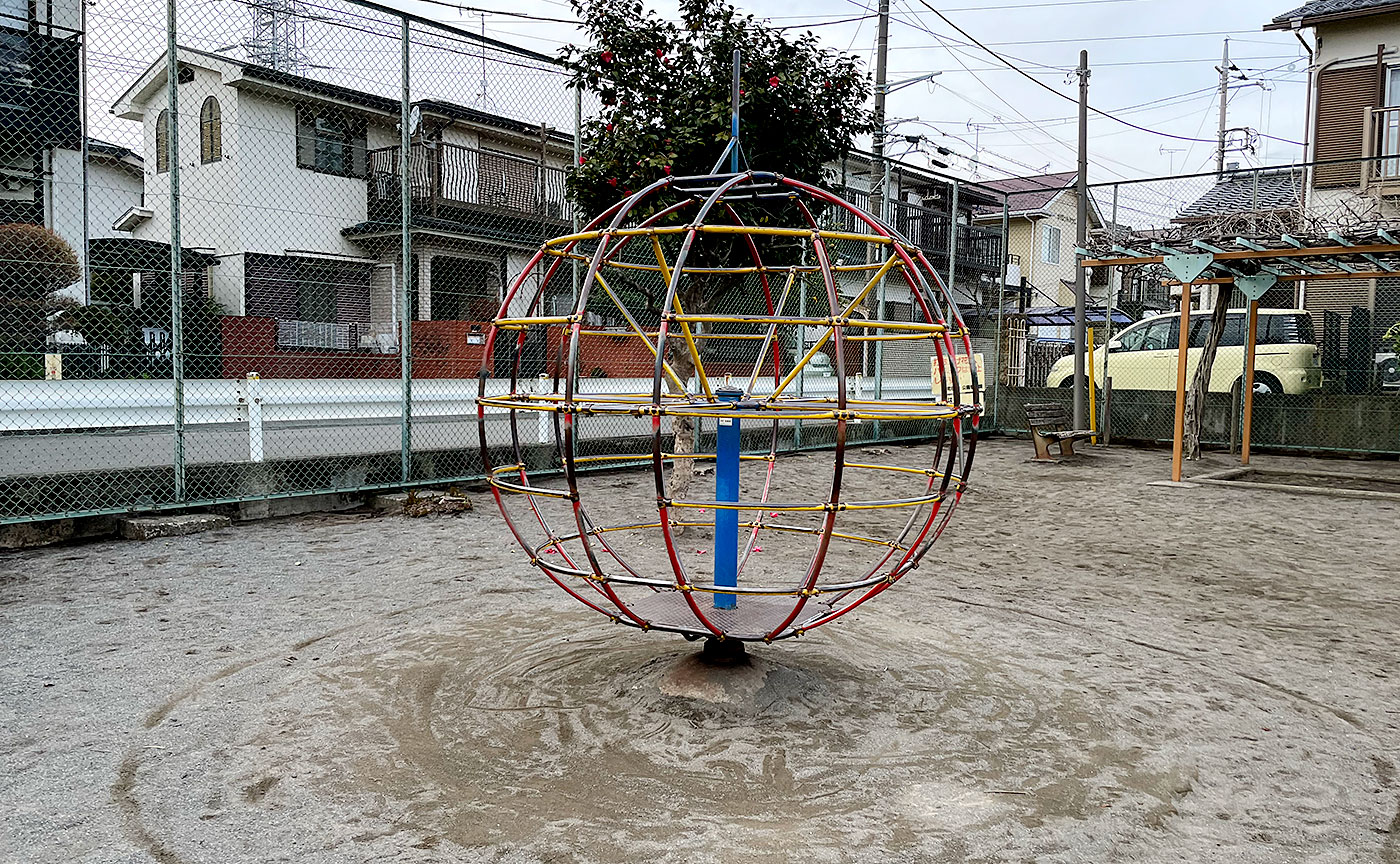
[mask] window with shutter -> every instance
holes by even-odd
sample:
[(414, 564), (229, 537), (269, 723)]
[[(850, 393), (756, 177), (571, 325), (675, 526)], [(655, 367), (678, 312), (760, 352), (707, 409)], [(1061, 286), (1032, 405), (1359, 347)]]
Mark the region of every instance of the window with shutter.
[[(1369, 66), (1325, 71), (1319, 75), (1317, 85), (1315, 143), (1315, 159), (1320, 162), (1343, 159), (1360, 159), (1363, 155), (1362, 150), (1365, 108), (1377, 106), (1378, 79), (1376, 66)], [(1313, 186), (1320, 188), (1359, 186), (1361, 178), (1360, 162), (1343, 163), (1314, 167)]]
[(216, 97), (210, 96), (204, 102), (201, 109), (200, 123), (201, 137), (201, 161), (205, 164), (221, 160), (222, 156), (221, 135), (221, 109)]
[(366, 172), (366, 124), (362, 119), (334, 110), (320, 110), (298, 105), (296, 145), (298, 166), (321, 173), (341, 176), (363, 178)]
[(169, 171), (169, 110), (162, 110), (157, 117), (155, 134), (156, 138), (156, 173), (165, 173)]

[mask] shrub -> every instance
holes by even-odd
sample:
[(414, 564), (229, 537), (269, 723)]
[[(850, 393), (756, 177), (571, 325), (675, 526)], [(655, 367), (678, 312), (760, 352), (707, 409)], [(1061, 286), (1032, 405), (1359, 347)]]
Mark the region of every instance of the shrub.
[(26, 224), (0, 224), (0, 350), (34, 355), (43, 354), (48, 333), (47, 315), (54, 304), (52, 294), (78, 281), (82, 272), (76, 253), (60, 236), (42, 226)]

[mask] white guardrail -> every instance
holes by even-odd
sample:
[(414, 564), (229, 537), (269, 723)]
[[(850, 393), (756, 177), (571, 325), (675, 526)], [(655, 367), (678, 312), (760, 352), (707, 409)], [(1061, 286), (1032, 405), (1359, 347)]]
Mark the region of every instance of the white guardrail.
[[(251, 374), (245, 379), (193, 379), (184, 381), (185, 426), (247, 425), (250, 461), (262, 461), (263, 428), (268, 425), (313, 427), (324, 423), (380, 424), (399, 421), (402, 391), (400, 379), (263, 379)], [(117, 431), (172, 427), (175, 391), (170, 380), (36, 380), (32, 381), (0, 381), (0, 433)], [(476, 418), (477, 379), (413, 379), (412, 416), (415, 421)], [(924, 376), (885, 379), (883, 397), (894, 399), (931, 399), (930, 380)], [(583, 380), (586, 394), (649, 392), (652, 379), (589, 379)], [(804, 395), (834, 397), (836, 379), (810, 376), (803, 379)], [(851, 396), (872, 396), (874, 381), (857, 376), (847, 380)], [(490, 379), (486, 388), (491, 396), (508, 391), (506, 379)], [(539, 429), (542, 444), (551, 440), (553, 428), (542, 411)], [(547, 391), (552, 385), (548, 378), (525, 382), (532, 389)], [(762, 397), (773, 385), (759, 386), (755, 394)], [(489, 409), (488, 414), (504, 414), (506, 409)], [(711, 385), (720, 386), (724, 380), (715, 378)]]

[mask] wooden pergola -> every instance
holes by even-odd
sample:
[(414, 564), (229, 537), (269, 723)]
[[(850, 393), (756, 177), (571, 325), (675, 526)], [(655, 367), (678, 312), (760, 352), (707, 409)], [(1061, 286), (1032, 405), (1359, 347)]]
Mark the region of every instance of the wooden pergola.
[(1400, 278), (1400, 239), (1382, 227), (1371, 231), (1346, 235), (1334, 230), (1322, 238), (1301, 239), (1287, 234), (1267, 240), (1240, 237), (1212, 242), (1200, 239), (1190, 241), (1190, 251), (1178, 247), (1186, 243), (1166, 244), (1152, 241), (1144, 248), (1114, 244), (1105, 256), (1090, 258), (1088, 250), (1080, 250), (1082, 268), (1163, 265), (1173, 278), (1164, 280), (1164, 284), (1182, 286), (1171, 480), (1181, 481), (1188, 358), (1191, 293), (1196, 286), (1234, 284), (1249, 302), (1243, 392), (1241, 464), (1249, 464), (1259, 298), (1277, 283), (1386, 278)]

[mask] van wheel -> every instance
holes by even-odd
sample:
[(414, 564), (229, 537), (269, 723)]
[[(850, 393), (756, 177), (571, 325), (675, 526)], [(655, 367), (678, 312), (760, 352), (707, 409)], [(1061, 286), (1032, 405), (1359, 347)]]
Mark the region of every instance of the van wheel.
[[(1278, 379), (1272, 374), (1265, 372), (1254, 372), (1254, 395), (1282, 394), (1284, 390)], [(1242, 377), (1236, 379), (1232, 386), (1232, 394), (1239, 395)]]

